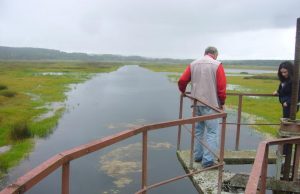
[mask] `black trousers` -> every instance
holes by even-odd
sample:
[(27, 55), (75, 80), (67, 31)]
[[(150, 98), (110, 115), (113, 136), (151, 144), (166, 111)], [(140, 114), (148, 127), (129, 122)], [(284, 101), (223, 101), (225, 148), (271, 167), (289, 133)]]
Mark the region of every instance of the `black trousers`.
[(290, 105), (289, 105), (286, 107), (282, 106), (283, 114), (283, 118), (289, 118), (290, 116)]
[[(290, 105), (289, 105), (286, 107), (285, 107), (282, 105), (283, 114), (283, 118), (289, 118), (290, 116)], [(283, 154), (286, 155), (288, 151), (287, 150), (287, 144), (284, 144), (283, 147)]]

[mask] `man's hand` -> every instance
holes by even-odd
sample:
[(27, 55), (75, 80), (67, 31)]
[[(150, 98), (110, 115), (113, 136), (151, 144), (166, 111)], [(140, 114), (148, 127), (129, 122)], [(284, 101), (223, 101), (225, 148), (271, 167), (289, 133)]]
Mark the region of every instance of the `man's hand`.
[(225, 111), (225, 105), (221, 105), (220, 108), (221, 110)]
[(283, 105), (285, 107), (287, 107), (288, 106), (286, 102), (284, 102)]

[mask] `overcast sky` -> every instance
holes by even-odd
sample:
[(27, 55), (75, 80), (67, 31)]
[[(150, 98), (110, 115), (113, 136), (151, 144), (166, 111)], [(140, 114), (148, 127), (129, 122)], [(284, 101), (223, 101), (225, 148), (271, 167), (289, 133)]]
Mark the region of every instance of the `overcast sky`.
[(217, 46), (220, 54), (218, 59), (294, 59), (296, 26), (296, 21), (300, 14), (300, 0), (172, 0), (24, 0), (0, 0), (0, 46), (27, 47), (35, 47), (56, 49), (68, 52), (81, 52), (103, 54), (137, 55), (149, 57), (194, 58), (201, 57), (206, 46)]

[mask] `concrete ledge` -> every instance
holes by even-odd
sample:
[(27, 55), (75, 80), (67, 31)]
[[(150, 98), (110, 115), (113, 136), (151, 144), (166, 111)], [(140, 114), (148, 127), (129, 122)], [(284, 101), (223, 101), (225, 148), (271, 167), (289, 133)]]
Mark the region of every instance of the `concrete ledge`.
[[(196, 189), (199, 193), (212, 194), (217, 193), (218, 183), (218, 179), (219, 171), (218, 168), (202, 172), (189, 177)], [(237, 193), (244, 193), (244, 189), (249, 177), (249, 175), (237, 174), (230, 172), (223, 172), (223, 180), (222, 187), (223, 189), (222, 194)], [(225, 151), (225, 156), (224, 160), (226, 164), (251, 164), (254, 162), (256, 154), (256, 150), (231, 151)], [(181, 151), (177, 151), (177, 156), (187, 174), (195, 170), (199, 170), (203, 169), (201, 163), (193, 163), (193, 169), (189, 169), (190, 159), (190, 150), (185, 150)], [(269, 163), (274, 164), (276, 161), (276, 156), (274, 151), (269, 152)]]
[[(226, 164), (253, 164), (256, 156), (256, 150), (247, 150), (237, 151), (229, 150), (225, 150), (224, 156), (224, 160)], [(268, 161), (269, 164), (275, 164), (276, 162), (276, 152), (271, 150), (269, 154)]]
[[(266, 185), (267, 189), (272, 190), (284, 192), (288, 192), (299, 193), (300, 191), (300, 183), (298, 182), (286, 181), (280, 180), (276, 180), (273, 178), (268, 177), (267, 180)], [(227, 181), (229, 182), (223, 183), (230, 189), (235, 188), (233, 189), (240, 188), (245, 188), (248, 180), (249, 179), (249, 175), (243, 174), (236, 174), (229, 180)]]
[[(229, 150), (225, 150), (224, 157), (224, 162), (227, 164), (253, 164), (256, 156), (256, 150), (245, 150), (239, 151)], [(276, 155), (275, 151), (271, 150), (269, 154), (269, 158), (268, 163), (271, 164), (275, 164), (276, 162)], [(189, 157), (190, 151), (188, 150), (181, 150), (183, 151), (179, 151), (179, 152), (181, 156), (186, 158), (189, 160), (190, 155)], [(197, 164), (196, 162), (195, 164)]]
[[(198, 192), (204, 194), (213, 194), (217, 193), (218, 183), (218, 176), (219, 170), (217, 169), (212, 169), (214, 170), (210, 170), (199, 173), (189, 177)], [(203, 169), (201, 165), (202, 164), (196, 163), (194, 161), (193, 165), (194, 169), (190, 169), (189, 168), (189, 152), (187, 151), (177, 151), (177, 156), (183, 167), (186, 172), (186, 173), (190, 173), (194, 171), (195, 168), (197, 170)], [(228, 181), (236, 174), (225, 172), (223, 174), (223, 180)], [(228, 192), (226, 192), (222, 191), (223, 194), (228, 194)], [(237, 193), (239, 192), (234, 192)]]

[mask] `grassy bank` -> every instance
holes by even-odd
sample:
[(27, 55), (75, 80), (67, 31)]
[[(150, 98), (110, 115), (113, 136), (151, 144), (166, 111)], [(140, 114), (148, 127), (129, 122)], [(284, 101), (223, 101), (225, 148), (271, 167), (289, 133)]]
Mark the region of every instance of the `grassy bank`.
[[(151, 70), (155, 72), (171, 72), (182, 73), (187, 66), (187, 64), (156, 64), (147, 63), (140, 65), (140, 66)], [(277, 70), (278, 67), (276, 66), (257, 66), (241, 65), (237, 65), (225, 64), (227, 65), (223, 65), (226, 70), (226, 68), (235, 69), (249, 69), (266, 70)]]
[[(228, 88), (227, 92), (242, 93), (258, 93), (271, 94), (277, 89), (279, 82), (277, 79), (275, 74), (257, 75), (253, 76), (245, 75), (241, 74), (240, 76), (228, 76), (227, 79)], [(279, 119), (282, 115), (281, 105), (280, 104), (277, 97), (261, 97), (257, 98), (251, 97), (243, 97), (243, 106), (242, 111), (251, 115), (251, 120), (257, 123), (279, 123)], [(143, 65), (142, 67), (149, 69), (156, 72), (165, 72), (182, 73), (186, 67), (186, 65), (177, 65), (172, 66), (160, 65)], [(262, 132), (270, 134), (276, 136), (278, 130), (278, 126), (258, 126), (255, 128)], [(238, 97), (234, 96), (227, 96), (226, 105), (227, 107), (236, 109), (238, 104)], [(169, 77), (171, 81), (177, 82), (179, 75), (177, 74), (170, 74)], [(261, 69), (270, 70), (270, 68), (265, 68), (252, 66), (252, 67), (247, 69)], [(227, 68), (240, 68), (240, 66), (225, 66), (225, 73)], [(244, 67), (240, 69), (245, 69)]]
[[(14, 62), (2, 61), (0, 64), (0, 146), (10, 145), (10, 151), (0, 154), (0, 176), (7, 171), (7, 169), (15, 165), (32, 149), (34, 144), (32, 137), (44, 137), (51, 133), (62, 113), (63, 113), (64, 107), (62, 103), (66, 99), (65, 92), (70, 89), (69, 84), (78, 83), (88, 79), (95, 73), (110, 72), (116, 70), (121, 64), (105, 63), (61, 62), (22, 62), (18, 61)], [(50, 111), (54, 112), (53, 115), (42, 118), (40, 116)], [(55, 109), (51, 104), (61, 102), (61, 106)]]

